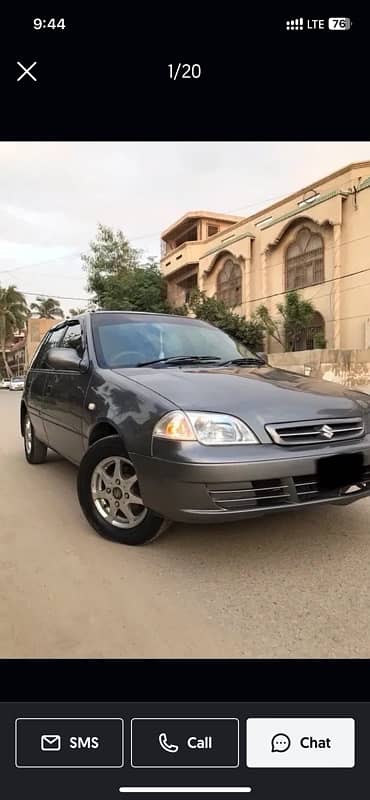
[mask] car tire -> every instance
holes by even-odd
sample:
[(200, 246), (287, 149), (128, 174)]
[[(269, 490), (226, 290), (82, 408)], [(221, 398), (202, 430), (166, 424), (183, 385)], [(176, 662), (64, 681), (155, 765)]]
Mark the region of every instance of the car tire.
[(26, 414), (24, 420), (24, 448), (26, 460), (31, 464), (39, 464), (45, 462), (47, 455), (47, 446), (36, 437), (31, 421), (28, 414)]
[[(125, 545), (136, 546), (151, 542), (164, 532), (170, 523), (143, 505), (139, 492), (138, 479), (133, 465), (126, 454), (120, 437), (113, 435), (99, 440), (90, 446), (80, 463), (77, 482), (78, 495), (81, 508), (88, 522), (102, 537)], [(138, 499), (138, 503), (132, 502), (133, 497)]]

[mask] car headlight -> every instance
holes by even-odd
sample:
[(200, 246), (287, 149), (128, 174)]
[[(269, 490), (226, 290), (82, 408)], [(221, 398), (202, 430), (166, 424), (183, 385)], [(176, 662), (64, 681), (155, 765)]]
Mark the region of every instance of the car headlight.
[(154, 427), (153, 436), (175, 441), (197, 441), (206, 445), (249, 444), (258, 444), (258, 439), (246, 424), (237, 418), (226, 414), (213, 413), (173, 411), (165, 415)]

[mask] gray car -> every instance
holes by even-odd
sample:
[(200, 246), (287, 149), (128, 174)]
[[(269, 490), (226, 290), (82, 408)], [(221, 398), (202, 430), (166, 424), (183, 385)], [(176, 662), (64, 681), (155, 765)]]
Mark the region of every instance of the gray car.
[(101, 535), (125, 544), (136, 545), (156, 538), (171, 520), (196, 523), (231, 522), (278, 510), (303, 509), (326, 503), (347, 504), (370, 494), (370, 396), (330, 383), (277, 369), (214, 326), (199, 320), (170, 315), (129, 312), (91, 312), (58, 324), (47, 333), (30, 365), (21, 404), (21, 427), (27, 460), (31, 465), (45, 461), (48, 447), (78, 465), (78, 495), (85, 517)]

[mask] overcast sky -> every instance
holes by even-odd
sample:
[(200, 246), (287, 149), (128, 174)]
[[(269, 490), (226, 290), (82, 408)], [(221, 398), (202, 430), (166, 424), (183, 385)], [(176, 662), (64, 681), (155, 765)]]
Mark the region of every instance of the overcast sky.
[[(158, 257), (160, 249), (160, 232), (188, 210), (202, 209), (232, 213), (245, 216), (353, 161), (370, 160), (370, 142), (310, 143), (243, 142), (177, 143), (120, 143), (64, 142), (56, 143), (0, 142), (0, 285), (15, 283), (32, 302), (31, 292), (55, 296), (86, 297), (86, 277), (81, 268), (80, 254), (88, 250), (89, 241), (94, 237), (98, 221), (121, 230), (134, 246)], [(65, 311), (74, 305), (84, 305), (80, 300), (60, 300)]]

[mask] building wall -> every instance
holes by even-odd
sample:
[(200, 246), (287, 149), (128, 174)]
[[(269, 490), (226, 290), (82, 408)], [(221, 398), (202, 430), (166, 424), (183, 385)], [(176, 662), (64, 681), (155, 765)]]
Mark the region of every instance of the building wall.
[(341, 384), (351, 389), (370, 393), (370, 350), (312, 350), (287, 353), (271, 354), (268, 359), (270, 365), (308, 376), (314, 377)]
[[(333, 282), (335, 267), (334, 229), (341, 221), (343, 198), (338, 196), (317, 206), (313, 209), (308, 209), (291, 219), (272, 224), (266, 229), (261, 232), (259, 243), (260, 252), (259, 269), (261, 273), (261, 279), (259, 285), (259, 296), (252, 295), (250, 303), (247, 308), (247, 316), (262, 302), (268, 306), (270, 312), (273, 316), (277, 316), (277, 304), (284, 302), (285, 290), (285, 256), (287, 248), (294, 242), (298, 231), (304, 227), (308, 227), (313, 233), (317, 233), (322, 237), (324, 245), (324, 277), (325, 283), (309, 286), (299, 290), (302, 297), (313, 302), (316, 310), (321, 313), (325, 321), (325, 333), (329, 346), (334, 346), (334, 305), (333, 292), (336, 288)], [(269, 349), (273, 352), (280, 349), (279, 344), (271, 340)]]
[[(324, 318), (327, 346), (336, 349), (369, 347), (370, 287), (370, 162), (363, 162), (339, 171), (248, 218), (230, 226), (215, 236), (197, 244), (196, 255), (198, 262), (198, 286), (211, 297), (217, 292), (217, 278), (226, 259), (232, 257), (241, 264), (243, 277), (242, 303), (234, 310), (248, 318), (261, 302), (266, 305), (274, 316), (277, 312), (277, 304), (285, 299), (285, 252), (302, 226), (322, 235), (324, 243), (324, 282), (300, 289), (301, 296), (311, 301)], [(176, 255), (174, 261), (162, 268), (170, 287), (176, 284)], [(281, 349), (279, 344), (270, 339), (268, 349), (273, 352)], [(317, 193), (313, 203), (301, 204), (303, 199), (313, 194)], [(180, 262), (185, 267), (187, 255), (184, 251), (184, 260)], [(195, 253), (191, 252), (193, 263)]]
[[(366, 347), (366, 321), (370, 314), (370, 187), (358, 193), (356, 197), (350, 197), (345, 204), (343, 217), (342, 234), (342, 273), (344, 277), (340, 280), (341, 286), (340, 310), (341, 324), (341, 347)], [(357, 275), (351, 275), (354, 271)]]
[(25, 353), (26, 357), (26, 367), (28, 366), (33, 355), (47, 331), (58, 322), (54, 319), (36, 318), (30, 318), (28, 321)]
[[(218, 234), (213, 234), (213, 236), (220, 235), (230, 226), (230, 222), (215, 218), (205, 217), (188, 223), (190, 224), (186, 226), (181, 234), (175, 232), (173, 236), (166, 237), (165, 246), (165, 254), (167, 255), (177, 248), (176, 245), (176, 241), (189, 230), (197, 229), (197, 239), (194, 241), (207, 239), (207, 231), (208, 225), (216, 225), (219, 229)], [(181, 245), (177, 246), (181, 248)]]

